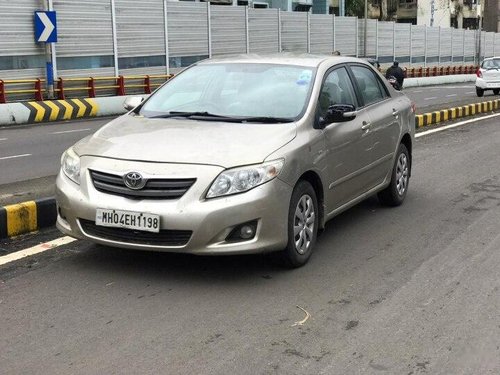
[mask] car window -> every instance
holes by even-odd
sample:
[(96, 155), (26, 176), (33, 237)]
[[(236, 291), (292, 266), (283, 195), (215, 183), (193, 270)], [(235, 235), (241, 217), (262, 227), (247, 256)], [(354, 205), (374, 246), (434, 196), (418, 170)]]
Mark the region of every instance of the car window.
[(355, 99), (354, 90), (350, 79), (346, 69), (344, 68), (339, 68), (329, 72), (325, 79), (319, 95), (319, 116), (324, 117), (329, 107), (335, 104), (349, 104), (357, 106)]
[(363, 99), (365, 106), (382, 100), (388, 95), (382, 91), (379, 83), (377, 78), (373, 72), (368, 68), (360, 66), (350, 66), (356, 81), (361, 95)]
[(496, 68), (500, 68), (500, 59), (491, 59), (489, 60), (485, 60), (482, 67), (486, 69)]

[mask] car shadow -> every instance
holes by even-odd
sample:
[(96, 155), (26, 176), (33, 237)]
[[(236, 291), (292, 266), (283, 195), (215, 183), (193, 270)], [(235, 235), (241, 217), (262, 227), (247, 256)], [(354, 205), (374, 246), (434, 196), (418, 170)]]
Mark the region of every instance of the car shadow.
[[(206, 282), (241, 280), (258, 277), (271, 278), (292, 272), (276, 262), (271, 254), (242, 255), (226, 256), (202, 256), (178, 253), (167, 253), (121, 249), (95, 244), (85, 241), (81, 241), (82, 251), (78, 252), (73, 260), (77, 266), (115, 274), (144, 275), (155, 278), (173, 278), (183, 280)], [(340, 246), (334, 246), (331, 250), (329, 244), (336, 241), (337, 237), (345, 230), (357, 231), (361, 229), (366, 221), (372, 220), (370, 213), (384, 209), (374, 196), (362, 202), (334, 218), (328, 222), (325, 229), (319, 236), (313, 257), (307, 266), (294, 270), (294, 274), (304, 275), (309, 267), (314, 267), (314, 263), (326, 263), (334, 265), (336, 255), (343, 250)]]

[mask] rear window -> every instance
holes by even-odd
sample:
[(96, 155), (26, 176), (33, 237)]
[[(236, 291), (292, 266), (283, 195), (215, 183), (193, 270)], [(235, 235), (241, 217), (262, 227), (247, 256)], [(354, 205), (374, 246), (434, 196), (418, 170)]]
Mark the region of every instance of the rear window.
[(500, 59), (490, 59), (492, 60), (487, 60), (483, 61), (482, 68), (488, 69), (495, 68), (500, 68)]

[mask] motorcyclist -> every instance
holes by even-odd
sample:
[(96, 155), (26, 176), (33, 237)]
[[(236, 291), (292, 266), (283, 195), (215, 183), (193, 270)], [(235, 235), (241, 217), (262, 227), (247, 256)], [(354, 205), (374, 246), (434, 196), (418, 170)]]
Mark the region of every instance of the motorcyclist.
[(396, 78), (397, 81), (400, 88), (404, 87), (403, 86), (404, 76), (404, 71), (399, 67), (399, 63), (398, 61), (394, 61), (392, 66), (387, 69), (385, 76), (388, 79), (392, 76)]

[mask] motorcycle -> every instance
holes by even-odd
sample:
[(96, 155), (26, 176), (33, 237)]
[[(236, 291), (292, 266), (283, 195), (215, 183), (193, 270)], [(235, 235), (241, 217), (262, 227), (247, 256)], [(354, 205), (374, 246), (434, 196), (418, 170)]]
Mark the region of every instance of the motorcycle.
[(388, 79), (389, 83), (393, 86), (393, 88), (399, 91), (401, 91), (401, 88), (395, 76), (389, 76)]

